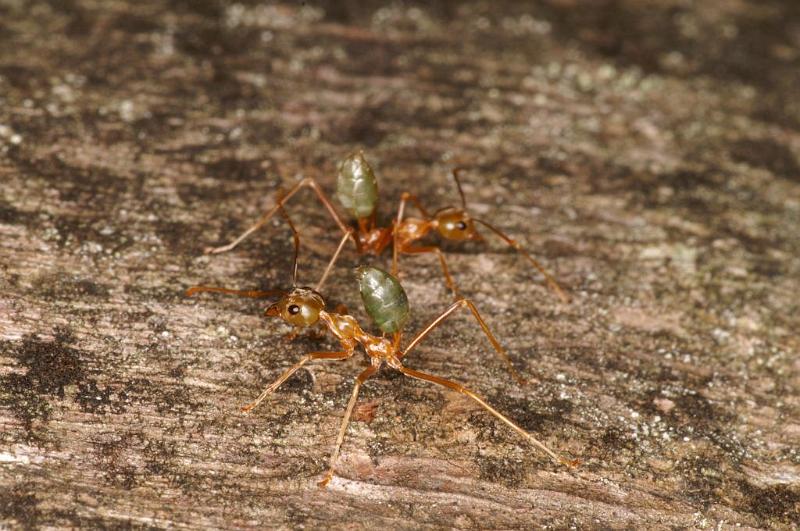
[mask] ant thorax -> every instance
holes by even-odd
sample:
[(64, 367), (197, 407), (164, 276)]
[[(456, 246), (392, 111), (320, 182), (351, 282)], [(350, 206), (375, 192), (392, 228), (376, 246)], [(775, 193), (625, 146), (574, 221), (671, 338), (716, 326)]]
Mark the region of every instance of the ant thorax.
[(355, 342), (361, 344), (368, 355), (372, 358), (377, 358), (383, 360), (387, 360), (395, 354), (395, 350), (391, 341), (385, 338), (374, 336), (363, 331), (357, 322), (355, 318), (351, 316), (325, 312), (323, 311), (320, 315), (321, 320), (326, 324), (334, 335), (346, 345), (355, 346)]
[(320, 312), (320, 317), (336, 337), (341, 340), (353, 340), (363, 333), (355, 318), (351, 316), (325, 312)]
[(435, 220), (434, 222), (413, 218), (405, 218), (396, 228), (395, 237), (400, 248), (402, 248), (408, 244), (423, 238), (435, 225)]

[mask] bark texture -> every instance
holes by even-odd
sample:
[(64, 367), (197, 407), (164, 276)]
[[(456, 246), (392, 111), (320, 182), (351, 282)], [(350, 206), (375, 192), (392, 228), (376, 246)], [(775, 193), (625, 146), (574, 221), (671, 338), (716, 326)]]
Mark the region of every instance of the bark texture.
[[(92, 527), (529, 528), (533, 526), (639, 528), (794, 528), (800, 517), (800, 307), (800, 4), (794, 1), (540, 0), (529, 2), (296, 2), (0, 0), (0, 527)], [(262, 302), (209, 296), (188, 300), (182, 291), (197, 283), (243, 288), (287, 286), (293, 247), (286, 226), (277, 220), (233, 252), (208, 258), (201, 249), (230, 240), (262, 212), (278, 189), (312, 175), (332, 194), (336, 162), (356, 148), (365, 149), (381, 180), (381, 219), (388, 221), (403, 191), (416, 192), (430, 209), (459, 203), (448, 170), (460, 164), (469, 207), (532, 250), (573, 295), (572, 304), (562, 304), (541, 284), (541, 277), (499, 240), (444, 245), (454, 277), (480, 310), (531, 384), (514, 383), (468, 314), (451, 320), (409, 357), (407, 365), (464, 382), (552, 447), (584, 462), (575, 472), (558, 467), (462, 396), (383, 370), (366, 384), (333, 481), (327, 491), (317, 489), (362, 357), (308, 366), (249, 416), (237, 410), (307, 351), (336, 349), (336, 342), (304, 335), (288, 343), (286, 326), (262, 317)], [(313, 284), (334, 249), (339, 235), (309, 191), (288, 207), (303, 234), (300, 279)], [(403, 257), (402, 271), (413, 314), (408, 331), (418, 330), (451, 302), (435, 256)], [(326, 289), (330, 304), (344, 303), (366, 325), (352, 272), (360, 259), (348, 248)], [(366, 261), (387, 265), (388, 255)]]

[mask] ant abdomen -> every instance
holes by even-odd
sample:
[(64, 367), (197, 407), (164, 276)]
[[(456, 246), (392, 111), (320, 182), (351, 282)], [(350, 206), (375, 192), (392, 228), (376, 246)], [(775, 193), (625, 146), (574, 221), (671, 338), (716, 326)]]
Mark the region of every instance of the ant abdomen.
[(368, 266), (362, 266), (356, 269), (356, 275), (365, 309), (381, 331), (387, 333), (395, 333), (401, 331), (409, 315), (409, 306), (407, 296), (403, 287), (397, 279), (382, 269)]
[(340, 163), (337, 180), (337, 197), (344, 208), (356, 219), (368, 218), (375, 212), (378, 200), (378, 191), (377, 180), (372, 169), (364, 157), (363, 153), (359, 151), (348, 156)]

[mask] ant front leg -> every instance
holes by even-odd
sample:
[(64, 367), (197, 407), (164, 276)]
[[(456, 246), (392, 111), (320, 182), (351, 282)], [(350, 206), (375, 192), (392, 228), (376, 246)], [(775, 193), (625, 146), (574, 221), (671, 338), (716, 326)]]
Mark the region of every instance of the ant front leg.
[(401, 196), (400, 204), (398, 210), (397, 222), (400, 223), (403, 219), (405, 207), (408, 202), (412, 203), (419, 211), (425, 219), (430, 219), (430, 216), (427, 211), (422, 205), (419, 199), (416, 195), (406, 192), (404, 192)]
[(438, 256), (447, 287), (452, 291), (454, 298), (458, 298), (460, 295), (457, 285), (451, 276), (449, 270), (444, 254), (438, 246), (419, 246), (417, 247), (401, 247), (399, 251), (405, 254), (419, 254), (434, 253)]
[(441, 314), (420, 332), (416, 335), (405, 349), (397, 355), (399, 359), (406, 355), (424, 339), (432, 330), (438, 326), (449, 316), (460, 308), (468, 308), (482, 330), (494, 348), (499, 357), (503, 360), (512, 376), (519, 384), (524, 385), (528, 382), (520, 375), (514, 367), (510, 357), (492, 333), (484, 320), (481, 316), (476, 307), (470, 300), (462, 298), (453, 303)]
[(320, 488), (325, 488), (333, 477), (335, 464), (339, 454), (349, 423), (351, 415), (357, 400), (360, 388), (364, 381), (368, 379), (378, 371), (378, 366), (373, 365), (369, 367), (357, 376), (353, 390), (344, 415), (333, 451), (330, 460), (329, 469), (324, 477), (318, 484)]
[(331, 352), (316, 352), (306, 355), (298, 362), (288, 369), (276, 380), (267, 387), (258, 397), (255, 401), (241, 408), (241, 412), (249, 412), (261, 403), (267, 396), (273, 392), (298, 370), (310, 361), (317, 360), (342, 360), (351, 357), (354, 352), (353, 348), (345, 351)]
[(314, 191), (323, 205), (341, 230), (352, 239), (358, 250), (360, 251), (360, 245), (358, 241), (349, 230), (334, 208), (332, 203), (327, 197), (317, 183), (313, 178), (308, 177), (303, 179), (277, 200), (276, 204), (263, 215), (251, 226), (229, 244), (217, 247), (208, 247), (203, 251), (207, 254), (215, 254), (230, 251), (255, 231), (264, 226), (283, 206), (292, 197), (303, 187), (309, 187)]
[(425, 220), (420, 224), (412, 224), (410, 232), (418, 234), (411, 234), (411, 238), (403, 238), (404, 243), (411, 239), (419, 239), (429, 230), (431, 217), (416, 196), (405, 191), (401, 196), (401, 198), (396, 219), (392, 228), (393, 242), (393, 253), (392, 274), (396, 276), (398, 272), (398, 254), (406, 244), (401, 242), (398, 232), (401, 228), (405, 227), (403, 223), (405, 211), (406, 203), (411, 202), (419, 211)]
[(524, 437), (532, 444), (545, 453), (555, 461), (560, 464), (571, 468), (580, 465), (580, 460), (570, 460), (560, 456), (554, 452), (533, 436), (510, 419), (495, 409), (479, 396), (470, 390), (460, 384), (444, 378), (408, 368), (402, 365), (399, 361), (395, 361), (392, 366), (407, 376), (446, 387), (462, 394), (477, 402), (480, 406)]

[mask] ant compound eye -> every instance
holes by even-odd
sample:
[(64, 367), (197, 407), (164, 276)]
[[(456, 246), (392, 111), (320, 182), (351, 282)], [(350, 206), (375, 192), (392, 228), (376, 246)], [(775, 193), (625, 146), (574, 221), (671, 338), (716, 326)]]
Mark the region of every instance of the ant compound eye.
[(296, 315), (300, 312), (300, 308), (297, 304), (293, 304), (288, 307), (288, 312), (292, 315)]
[(456, 224), (457, 229), (461, 231), (466, 230), (467, 226), (466, 222), (462, 221), (458, 221)]

